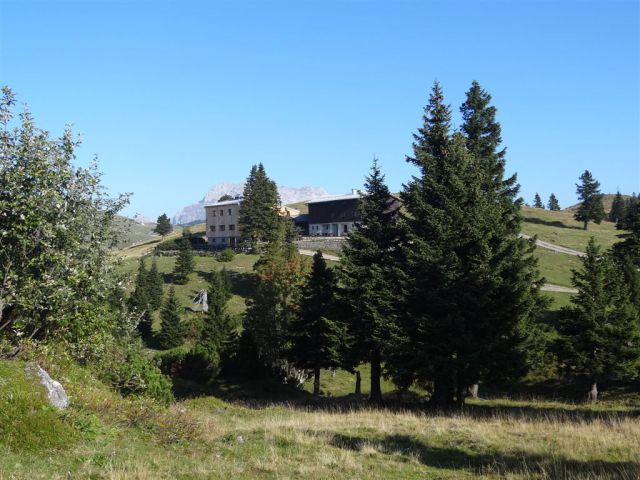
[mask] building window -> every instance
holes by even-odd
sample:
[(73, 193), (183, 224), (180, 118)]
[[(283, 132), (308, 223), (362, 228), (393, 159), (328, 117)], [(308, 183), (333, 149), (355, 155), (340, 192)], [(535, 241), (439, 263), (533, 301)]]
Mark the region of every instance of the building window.
[(217, 231), (216, 230), (216, 229), (215, 225), (211, 225), (210, 227), (210, 231), (213, 232)]
[(228, 210), (228, 215), (231, 216), (232, 214), (232, 210), (230, 207)]
[(230, 224), (229, 226), (229, 230), (232, 231), (236, 230), (235, 229), (235, 224)]
[(220, 225), (220, 231), (225, 231), (225, 225)]
[(345, 224), (343, 226), (343, 233), (346, 233), (344, 234), (348, 233), (348, 226), (349, 225)]
[(220, 216), (224, 216), (224, 210), (222, 209), (220, 209)]
[(216, 212), (215, 210), (211, 210), (211, 213), (214, 218), (216, 216)]

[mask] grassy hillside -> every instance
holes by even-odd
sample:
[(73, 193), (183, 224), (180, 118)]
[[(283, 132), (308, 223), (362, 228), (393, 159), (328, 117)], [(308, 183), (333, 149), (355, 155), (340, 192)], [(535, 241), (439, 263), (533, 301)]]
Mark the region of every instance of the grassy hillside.
[[(370, 409), (366, 402), (353, 400), (349, 407), (339, 401), (314, 402), (307, 393), (289, 391), (290, 403), (274, 403), (272, 395), (263, 391), (252, 405), (206, 396), (183, 400), (166, 409), (146, 400), (126, 399), (112, 392), (81, 367), (45, 356), (42, 363), (54, 378), (60, 379), (71, 398), (70, 408), (60, 413), (47, 405), (42, 387), (24, 373), (24, 362), (0, 360), (0, 431), (0, 478), (25, 479), (99, 478), (122, 479), (231, 479), (279, 479), (290, 478), (323, 479), (387, 479), (534, 478), (549, 479), (616, 478), (631, 479), (640, 477), (640, 424), (635, 417), (640, 405), (601, 402), (595, 410), (584, 406), (554, 402), (496, 400), (471, 402), (464, 414), (447, 415), (426, 412), (420, 407), (413, 409)], [(341, 378), (324, 385), (328, 392), (341, 393)]]
[[(614, 194), (604, 194), (602, 198), (604, 209), (606, 213), (609, 213), (614, 199), (616, 195)], [(566, 208), (565, 211), (575, 212), (580, 204), (576, 204)], [(631, 197), (629, 195), (621, 195), (626, 200)]]
[(114, 220), (114, 228), (120, 233), (121, 238), (117, 246), (118, 249), (122, 249), (130, 246), (151, 240), (158, 235), (152, 232), (156, 225), (152, 223), (143, 225), (125, 217), (117, 216)]
[(591, 236), (595, 237), (596, 241), (605, 248), (611, 247), (615, 242), (619, 241), (617, 234), (623, 233), (615, 229), (615, 224), (604, 220), (600, 225), (590, 223), (587, 231), (583, 230), (582, 223), (573, 220), (573, 211), (551, 211), (527, 207), (523, 207), (522, 212), (524, 220), (521, 231), (529, 236), (538, 235), (539, 239), (547, 242), (581, 251), (585, 251), (588, 242)]

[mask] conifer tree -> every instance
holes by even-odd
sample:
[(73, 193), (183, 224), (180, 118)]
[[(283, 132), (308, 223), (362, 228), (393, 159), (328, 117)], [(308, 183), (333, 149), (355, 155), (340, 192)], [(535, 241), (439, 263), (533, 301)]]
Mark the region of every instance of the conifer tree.
[(154, 231), (156, 233), (164, 237), (166, 235), (172, 231), (173, 227), (169, 219), (165, 213), (164, 213), (158, 217)]
[(533, 207), (536, 208), (543, 209), (545, 208), (543, 203), (542, 202), (540, 195), (536, 192), (534, 199)]
[(558, 211), (560, 210), (560, 206), (558, 201), (554, 193), (551, 193), (550, 198), (549, 196), (548, 204), (547, 206), (549, 210), (554, 211)]
[(180, 310), (176, 296), (174, 287), (171, 287), (167, 297), (161, 310), (161, 329), (157, 336), (158, 346), (162, 349), (169, 349), (179, 346), (183, 343), (186, 333), (185, 328), (180, 319)]
[[(445, 106), (439, 86), (434, 87), (421, 133), (414, 147), (415, 159), (423, 174), (406, 187), (403, 195), (407, 212), (408, 240), (405, 250), (407, 259), (407, 299), (403, 327), (409, 340), (407, 358), (413, 357), (411, 368), (415, 379), (435, 384), (431, 401), (437, 405), (464, 404), (467, 388), (481, 380), (491, 382), (504, 381), (523, 373), (529, 355), (537, 346), (533, 343), (534, 317), (545, 305), (539, 291), (541, 282), (532, 253), (534, 245), (519, 238), (521, 199), (515, 200), (518, 189), (515, 176), (504, 179), (504, 149), (500, 150), (500, 126), (495, 120), (495, 108), (489, 105), (491, 97), (474, 82), (461, 109), (464, 122), (460, 133), (449, 136), (449, 109)], [(407, 379), (406, 368), (401, 377)]]
[(611, 209), (608, 215), (608, 220), (615, 223), (621, 222), (624, 218), (626, 214), (626, 203), (624, 199), (619, 191), (617, 191), (612, 203)]
[(300, 296), (300, 289), (305, 277), (305, 266), (296, 247), (285, 239), (284, 225), (281, 224), (275, 241), (268, 245), (265, 251), (254, 266), (255, 276), (255, 285), (254, 290), (248, 301), (244, 324), (245, 330), (255, 344), (258, 354), (266, 366), (282, 374), (289, 380), (303, 381), (298, 372), (291, 370), (285, 355), (291, 346), (289, 332), (292, 324), (298, 316)]
[(209, 309), (206, 315), (200, 342), (208, 348), (214, 349), (222, 354), (234, 333), (230, 318), (227, 312), (227, 304), (231, 297), (231, 287), (227, 277), (226, 270), (212, 271), (208, 292), (208, 303)]
[(594, 179), (591, 173), (587, 169), (580, 177), (581, 184), (576, 184), (577, 189), (577, 193), (581, 202), (574, 216), (577, 221), (583, 222), (584, 230), (588, 230), (588, 223), (592, 221), (599, 225), (605, 217), (604, 207), (602, 201), (602, 195), (600, 192), (600, 183)]
[(128, 305), (129, 309), (135, 311), (140, 319), (137, 327), (139, 332), (144, 336), (151, 335), (151, 316), (152, 310), (149, 289), (149, 274), (146, 268), (145, 261), (142, 257), (139, 261), (139, 265), (135, 283), (135, 287), (128, 300)]
[(345, 306), (346, 321), (351, 342), (349, 357), (356, 363), (371, 362), (371, 380), (370, 398), (371, 402), (380, 402), (382, 398), (380, 383), (383, 363), (389, 359), (396, 344), (394, 340), (398, 336), (397, 317), (398, 307), (402, 298), (398, 291), (398, 246), (399, 234), (396, 224), (398, 211), (390, 209), (390, 193), (376, 159), (366, 180), (363, 196), (360, 201), (359, 210), (361, 220), (349, 234), (339, 268), (340, 290), (341, 303)]
[(320, 392), (320, 368), (338, 368), (341, 364), (341, 348), (346, 332), (344, 325), (337, 317), (335, 301), (335, 291), (336, 287), (334, 273), (326, 264), (321, 252), (317, 252), (314, 256), (312, 269), (302, 288), (300, 311), (298, 318), (292, 323), (291, 330), (292, 345), (289, 355), (293, 364), (299, 368), (312, 370), (314, 375), (314, 395), (318, 396)]
[(148, 273), (148, 286), (149, 302), (151, 309), (155, 311), (162, 305), (163, 287), (164, 282), (162, 275), (158, 270), (156, 257), (154, 256), (152, 260), (152, 263)]
[(602, 253), (592, 237), (587, 247), (586, 256), (581, 259), (582, 265), (581, 271), (573, 271), (573, 284), (579, 291), (572, 299), (572, 306), (563, 309), (557, 328), (560, 335), (561, 352), (565, 367), (569, 372), (589, 376), (590, 388), (587, 399), (596, 402), (598, 394), (598, 381), (608, 376), (626, 377), (636, 374), (640, 361), (640, 318), (637, 310), (631, 302), (628, 289), (610, 256)]
[(276, 184), (268, 178), (264, 167), (261, 163), (253, 166), (245, 184), (242, 203), (240, 207), (239, 218), (239, 223), (241, 231), (241, 242), (253, 250), (259, 249), (261, 244), (273, 241), (276, 237), (280, 221), (279, 212), (280, 200)]
[(186, 284), (188, 280), (188, 275), (192, 273), (195, 265), (191, 244), (187, 239), (183, 239), (179, 242), (180, 248), (179, 253), (174, 267), (174, 271), (175, 283), (180, 284)]

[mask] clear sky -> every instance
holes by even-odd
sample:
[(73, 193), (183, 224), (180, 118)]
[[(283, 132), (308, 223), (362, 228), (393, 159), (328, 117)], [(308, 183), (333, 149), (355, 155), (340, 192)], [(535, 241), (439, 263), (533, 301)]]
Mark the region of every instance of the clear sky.
[(84, 136), (77, 163), (84, 164), (98, 153), (105, 183), (111, 192), (134, 192), (127, 214), (172, 215), (182, 206), (198, 201), (214, 183), (243, 181), (253, 163), (263, 162), (271, 178), (287, 186), (321, 186), (335, 194), (360, 186), (375, 153), (393, 190), (399, 190), (415, 170), (403, 160), (411, 151), (412, 134), (418, 126), (433, 80), (440, 80), (459, 125), (458, 108), (473, 78), (493, 95), (508, 152), (508, 171), (518, 173), (524, 199), (530, 203), (536, 191), (545, 199), (554, 191), (563, 207), (576, 202), (575, 183), (583, 169), (590, 169), (605, 191), (640, 192), (639, 1), (630, 1), (330, 1), (109, 1), (44, 2), (0, 0), (0, 83), (9, 85), (27, 104), (41, 127), (59, 135), (67, 122)]

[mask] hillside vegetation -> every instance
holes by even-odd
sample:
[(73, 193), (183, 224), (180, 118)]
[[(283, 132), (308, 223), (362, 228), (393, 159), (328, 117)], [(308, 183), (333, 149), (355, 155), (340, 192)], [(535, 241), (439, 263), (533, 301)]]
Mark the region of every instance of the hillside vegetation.
[[(270, 479), (302, 477), (312, 479), (349, 478), (394, 479), (419, 478), (449, 479), (468, 478), (542, 478), (546, 479), (611, 478), (633, 479), (640, 475), (640, 425), (629, 407), (603, 402), (595, 410), (556, 402), (504, 401), (472, 402), (465, 414), (448, 415), (389, 409), (372, 409), (358, 402), (348, 407), (340, 403), (314, 403), (309, 395), (286, 391), (290, 404), (276, 404), (263, 391), (254, 407), (207, 396), (179, 401), (166, 410), (147, 400), (123, 399), (74, 363), (41, 355), (40, 360), (53, 376), (61, 380), (72, 400), (68, 411), (58, 412), (47, 405), (43, 388), (25, 374), (23, 361), (0, 361), (0, 378), (11, 382), (0, 391), (0, 478), (25, 479), (103, 478), (119, 479), (220, 478)], [(338, 392), (341, 386), (324, 385), (330, 391)]]

